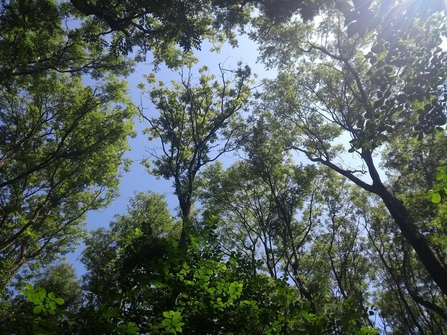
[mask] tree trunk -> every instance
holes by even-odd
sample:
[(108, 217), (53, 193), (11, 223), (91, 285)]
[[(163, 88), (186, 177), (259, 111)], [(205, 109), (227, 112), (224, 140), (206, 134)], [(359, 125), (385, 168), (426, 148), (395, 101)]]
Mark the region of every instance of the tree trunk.
[(447, 296), (447, 270), (436, 256), (425, 237), (411, 221), (408, 211), (402, 202), (396, 198), (383, 186), (381, 186), (377, 193), (381, 198), (398, 226), (401, 230), (402, 234), (418, 255), (420, 260), (434, 281), (444, 294)]

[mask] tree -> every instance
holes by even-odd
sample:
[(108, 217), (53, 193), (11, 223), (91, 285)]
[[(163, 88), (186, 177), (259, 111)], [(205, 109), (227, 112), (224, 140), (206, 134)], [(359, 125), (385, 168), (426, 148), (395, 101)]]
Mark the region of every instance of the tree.
[[(68, 73), (77, 75), (90, 74), (96, 79), (109, 70), (119, 75), (128, 75), (132, 64), (119, 55), (110, 55), (105, 52), (104, 44), (90, 38), (86, 32), (93, 27), (77, 28), (72, 28), (71, 20), (76, 18), (73, 7), (65, 2), (58, 2), (51, 0), (28, 1), (24, 0), (13, 0), (11, 1), (2, 1), (1, 6), (0, 23), (1, 47), (3, 51), (0, 60), (2, 66), (0, 70), (0, 77), (2, 81), (2, 86), (8, 86), (9, 81), (21, 81), (26, 82), (29, 75), (35, 76), (44, 75), (50, 70), (62, 73)], [(89, 33), (94, 34), (98, 30), (92, 29)]]
[[(383, 291), (383, 297), (377, 298), (388, 323), (395, 324), (397, 328), (409, 333), (417, 332), (434, 334), (443, 333), (446, 324), (445, 303), (444, 295), (438, 290), (425, 271), (421, 271), (422, 266), (408, 244), (403, 240), (398, 231), (392, 224), (392, 220), (382, 206), (374, 211), (370, 210), (362, 212), (373, 223), (369, 232), (372, 236), (371, 241), (387, 271), (382, 269), (378, 271), (387, 283), (388, 289)], [(436, 255), (441, 259), (445, 259), (445, 239), (446, 233), (444, 227), (441, 223), (445, 221), (445, 204), (435, 205), (426, 196), (428, 190), (432, 188), (436, 181), (436, 166), (445, 159), (445, 135), (439, 132), (435, 132), (421, 140), (414, 138), (403, 140), (399, 138), (388, 145), (388, 149), (384, 152), (383, 165), (390, 177), (390, 187), (408, 207), (411, 216), (417, 220), (419, 229), (427, 238)], [(386, 306), (385, 299), (389, 300), (390, 295), (398, 304)]]
[[(434, 14), (424, 22), (415, 17), (406, 21), (405, 29), (384, 21), (368, 34), (350, 37), (343, 26), (341, 13), (329, 12), (314, 34), (293, 34), (303, 30), (299, 23), (279, 27), (263, 37), (267, 43), (261, 47), (267, 60), (273, 61), (277, 51), (270, 47), (279, 41), (290, 46), (285, 52), (298, 56), (278, 65), (281, 71), (276, 80), (267, 82), (263, 103), (259, 104), (258, 112), (270, 114), (270, 121), (277, 130), (274, 134), (283, 138), (285, 148), (303, 153), (309, 160), (322, 164), (342, 175), (369, 193), (377, 195), (390, 213), (402, 236), (412, 249), (407, 249), (409, 254), (415, 252), (440, 295), (447, 295), (447, 272), (445, 255), (437, 253), (437, 245), (423, 233), (422, 219), (411, 212), (412, 203), (384, 182), (373, 156), (387, 144), (414, 136), (421, 139), (435, 131), (435, 126), (444, 125), (445, 121), (442, 98), (438, 97), (437, 87), (442, 85), (447, 78), (444, 65), (447, 55), (439, 46), (445, 20), (443, 16)], [(349, 152), (362, 160), (363, 168), (347, 167), (337, 159), (343, 151), (341, 147), (333, 143), (343, 134), (351, 137)], [(371, 182), (366, 181), (360, 174), (367, 175)], [(285, 124), (290, 126), (288, 133), (284, 128)]]
[(111, 34), (111, 49), (128, 54), (136, 45), (144, 52), (149, 50), (156, 51), (155, 56), (172, 51), (171, 46), (178, 43), (186, 52), (192, 48), (199, 48), (203, 38), (220, 41), (229, 37), (232, 42), (236, 42), (235, 36), (232, 29), (238, 26), (242, 28), (249, 22), (250, 16), (255, 6), (272, 21), (279, 22), (285, 21), (293, 15), (300, 13), (306, 20), (313, 19), (324, 2), (297, 1), (291, 2), (286, 0), (272, 1), (250, 1), (230, 0), (217, 2), (213, 1), (179, 1), (175, 0), (161, 1), (156, 4), (150, 1), (142, 0), (136, 2), (116, 1), (98, 1), (93, 3), (83, 0), (70, 0), (71, 3), (82, 15), (95, 18), (89, 22), (97, 33), (96, 38), (102, 38), (102, 34)]
[[(152, 53), (156, 67), (163, 61), (171, 67), (179, 67), (182, 63), (182, 53), (193, 48), (200, 49), (201, 42), (206, 38), (219, 43), (227, 39), (236, 44), (234, 29), (238, 27), (243, 28), (248, 22), (255, 6), (274, 20), (285, 20), (302, 8), (315, 7), (303, 0), (292, 4), (288, 1), (246, 1), (234, 0), (217, 2), (209, 0), (205, 1), (185, 1), (170, 0), (154, 2), (145, 0), (136, 1), (97, 1), (77, 0), (65, 1), (43, 0), (32, 1), (26, 0), (5, 1), (1, 2), (0, 24), (1, 46), (3, 52), (0, 58), (1, 65), (0, 78), (3, 81), (29, 74), (35, 75), (50, 70), (79, 74), (89, 74), (96, 78), (109, 71), (119, 74), (128, 74), (132, 64), (127, 57), (133, 52), (137, 61), (144, 60), (148, 52)], [(315, 9), (306, 15), (311, 19), (316, 13)]]
[[(246, 126), (248, 134), (244, 134), (241, 142), (242, 158), (225, 171), (220, 163), (206, 169), (201, 178), (199, 195), (205, 211), (219, 216), (222, 223), (222, 231), (219, 235), (225, 245), (231, 249), (235, 249), (245, 253), (255, 261), (261, 252), (266, 269), (270, 276), (276, 279), (280, 277), (279, 273), (292, 271), (292, 264), (299, 264), (299, 250), (304, 246), (310, 228), (306, 222), (312, 222), (312, 217), (299, 222), (294, 218), (304, 209), (304, 203), (308, 201), (312, 202), (312, 196), (311, 185), (316, 173), (312, 166), (297, 166), (293, 164), (290, 157), (282, 153), (273, 139), (268, 137), (264, 124), (261, 119), (250, 131)], [(290, 276), (298, 280), (297, 276)], [(258, 249), (262, 245), (262, 251)]]
[(99, 228), (93, 231), (89, 237), (85, 240), (86, 248), (83, 252), (81, 259), (88, 272), (83, 276), (84, 289), (87, 293), (89, 303), (95, 306), (102, 304), (111, 305), (115, 302), (114, 297), (119, 291), (119, 278), (121, 274), (114, 263), (121, 253), (134, 239), (139, 238), (143, 235), (155, 238), (167, 237), (172, 238), (178, 237), (180, 233), (174, 219), (170, 214), (163, 196), (154, 192), (137, 193), (129, 201), (126, 215), (115, 215), (115, 221), (111, 222), (110, 229)]
[(287, 153), (283, 153), (274, 138), (268, 138), (267, 125), (259, 122), (244, 144), (243, 160), (224, 170), (219, 163), (206, 168), (200, 179), (199, 197), (204, 215), (209, 216), (211, 212), (219, 217), (217, 237), (228, 256), (236, 251), (246, 254), (248, 258), (261, 263), (256, 270), (275, 279), (282, 278), (295, 286), (314, 314), (325, 317), (326, 332), (348, 334), (374, 324), (369, 320), (370, 300), (367, 283), (374, 277), (364, 237), (361, 237), (363, 228), (356, 218), (356, 207), (351, 198), (356, 191), (325, 168), (317, 172), (313, 166), (296, 166)]
[(376, 316), (381, 320), (384, 329), (389, 328), (393, 334), (405, 333), (412, 334), (442, 334), (445, 329), (445, 301), (444, 297), (422, 266), (415, 254), (411, 252), (410, 246), (403, 238), (383, 205), (377, 203), (377, 199), (365, 201), (366, 197), (362, 197), (363, 206), (359, 205), (359, 214), (368, 222), (367, 229), (371, 251), (371, 261), (379, 265), (375, 271), (377, 277), (373, 285), (373, 304), (376, 309)]
[[(69, 312), (76, 312), (81, 305), (82, 293), (80, 282), (77, 278), (73, 266), (68, 263), (57, 263), (44, 268), (42, 272), (37, 273), (33, 279), (35, 291), (42, 290), (53, 297), (57, 297), (58, 306), (69, 315)], [(15, 297), (8, 299), (8, 306), (2, 309), (0, 316), (1, 320), (1, 330), (3, 334), (19, 333), (30, 334), (35, 333), (39, 324), (36, 319), (35, 306), (31, 301), (27, 301), (23, 294), (16, 292)], [(42, 320), (41, 325), (50, 328), (55, 328), (56, 325), (60, 325), (59, 319), (60, 315), (51, 314), (47, 314)], [(31, 285), (28, 282), (27, 285), (16, 286), (16, 288), (21, 288), (22, 293), (27, 291)], [(59, 329), (60, 334), (63, 329)]]
[[(240, 131), (241, 114), (248, 103), (251, 88), (246, 84), (250, 83), (251, 69), (246, 66), (235, 71), (227, 71), (221, 68), (221, 84), (216, 80), (214, 75), (207, 75), (208, 67), (203, 67), (199, 72), (198, 84), (196, 84), (190, 69), (187, 74), (181, 72), (181, 82), (172, 82), (172, 89), (166, 88), (162, 82), (158, 82), (158, 87), (150, 90), (149, 95), (152, 102), (160, 113), (159, 117), (148, 117), (142, 114), (150, 126), (145, 131), (149, 136), (149, 140), (161, 140), (161, 150), (151, 152), (153, 168), (148, 165), (149, 171), (154, 175), (173, 180), (174, 192), (178, 199), (183, 220), (182, 237), (182, 245), (186, 242), (188, 231), (192, 229), (190, 220), (195, 178), (202, 167), (214, 161), (224, 154), (235, 149), (237, 145), (234, 140), (236, 132)], [(234, 74), (233, 83), (224, 76), (230, 72)], [(147, 76), (149, 83), (153, 84), (156, 79), (152, 76)]]
[(121, 158), (128, 148), (127, 137), (133, 135), (133, 122), (134, 112), (124, 95), (126, 85), (112, 78), (107, 82), (94, 88), (83, 86), (80, 78), (66, 76), (52, 72), (47, 76), (28, 77), (27, 85), (19, 84), (2, 87), (0, 118), (1, 153), (0, 186), (2, 190), (0, 198), (1, 217), (0, 226), (0, 269), (1, 275), (0, 286), (3, 290), (22, 265), (37, 261), (47, 265), (73, 248), (83, 234), (82, 227), (85, 223), (85, 212), (106, 206), (116, 194), (119, 181), (119, 171), (128, 164)]
[[(298, 297), (298, 292), (284, 280), (271, 279), (255, 270), (258, 264), (236, 252), (226, 256), (217, 244), (215, 230), (217, 223), (217, 217), (210, 217), (203, 224), (202, 236), (198, 238), (191, 234), (191, 243), (180, 249), (176, 236), (166, 233), (155, 235), (155, 231), (166, 225), (156, 211), (145, 212), (148, 219), (154, 214), (153, 229), (144, 229), (145, 224), (133, 219), (146, 205), (140, 206), (130, 207), (128, 215), (120, 216), (120, 220), (113, 223), (110, 233), (115, 237), (108, 241), (103, 240), (105, 229), (93, 234), (89, 239), (82, 258), (87, 267), (87, 274), (84, 278), (85, 288), (89, 291), (91, 307), (96, 306), (96, 320), (91, 319), (93, 310), (87, 306), (88, 313), (80, 314), (81, 326), (74, 333), (94, 332), (100, 334), (110, 328), (103, 321), (102, 311), (111, 310), (111, 324), (133, 324), (142, 333), (162, 334), (179, 332), (201, 334), (235, 333), (242, 334), (290, 333), (297, 334), (319, 334), (327, 325), (326, 315), (319, 316), (309, 313), (309, 305)], [(158, 195), (151, 194), (152, 202)], [(161, 209), (162, 203), (158, 204), (155, 208)]]
[(64, 262), (58, 263), (45, 268), (41, 273), (39, 273), (34, 281), (34, 285), (44, 288), (48, 292), (53, 292), (58, 297), (64, 300), (63, 306), (64, 310), (71, 311), (77, 310), (81, 306), (82, 293), (80, 280), (78, 280), (75, 270), (72, 264)]
[[(43, 178), (38, 174), (47, 173), (47, 178), (51, 178), (52, 164), (74, 158), (69, 154), (60, 152), (62, 143), (71, 137), (69, 125), (58, 142), (54, 143), (54, 148), (44, 153), (37, 159), (29, 154), (31, 139), (36, 147), (42, 143), (39, 133), (52, 134), (51, 116), (39, 114), (45, 103), (54, 104), (61, 96), (47, 97), (51, 86), (72, 85), (80, 90), (71, 96), (83, 96), (86, 100), (68, 108), (83, 109), (79, 117), (72, 120), (72, 126), (86, 122), (81, 116), (95, 103), (96, 92), (83, 91), (78, 76), (86, 74), (95, 80), (99, 80), (111, 72), (117, 75), (128, 75), (134, 63), (125, 58), (133, 49), (137, 48), (136, 60), (142, 60), (148, 51), (153, 51), (156, 65), (163, 61), (172, 67), (177, 67), (184, 61), (182, 51), (175, 48), (178, 43), (186, 52), (193, 47), (198, 48), (202, 39), (214, 37), (214, 41), (222, 41), (224, 37), (234, 38), (232, 28), (248, 23), (253, 6), (249, 3), (233, 1), (223, 3), (170, 1), (154, 4), (150, 2), (129, 2), (111, 3), (74, 0), (70, 2), (13, 0), (2, 2), (0, 16), (1, 36), (0, 43), (2, 47), (0, 78), (5, 96), (2, 107), (7, 111), (3, 117), (3, 130), (2, 167), (13, 162), (13, 158), (23, 157), (25, 167), (8, 166), (8, 172), (3, 173), (0, 187), (7, 188), (10, 193), (21, 192), (13, 188), (23, 187), (22, 183), (32, 178)], [(53, 180), (44, 192), (51, 195), (40, 204), (36, 193), (32, 198), (37, 207), (28, 209), (26, 223), (21, 222), (16, 230), (6, 222), (11, 219), (10, 214), (18, 211), (21, 200), (3, 199), (3, 229), (9, 230), (10, 235), (0, 242), (0, 250), (5, 254), (2, 267), (10, 269), (7, 278), (17, 271), (26, 259), (34, 259), (40, 247), (35, 246), (33, 251), (23, 244), (8, 250), (33, 222), (41, 219), (38, 215), (50, 215), (49, 209), (54, 213), (57, 202), (65, 199), (65, 195), (54, 195), (62, 185)], [(21, 109), (20, 114), (24, 114), (25, 109), (38, 109), (26, 112), (27, 116), (37, 112), (32, 121), (17, 119), (12, 109)], [(52, 241), (62, 236), (75, 239), (78, 232), (51, 231)], [(271, 3), (255, 3), (274, 19)], [(285, 18), (306, 4), (300, 2), (296, 7), (280, 11)], [(17, 122), (33, 123), (23, 128), (23, 134), (8, 128), (9, 126), (22, 128)], [(108, 103), (114, 99), (110, 91), (105, 93), (103, 103)], [(67, 226), (67, 221), (79, 219), (74, 215), (55, 227)], [(116, 83), (112, 81), (104, 91), (111, 90)], [(126, 103), (122, 97), (117, 97), (115, 103)], [(42, 186), (26, 185), (35, 191)], [(74, 156), (81, 155), (81, 151), (75, 151)], [(78, 20), (74, 28), (71, 21)], [(64, 172), (67, 179), (71, 172)], [(45, 95), (38, 99), (34, 95)], [(59, 75), (66, 72), (68, 76)], [(76, 201), (82, 203), (85, 199)]]

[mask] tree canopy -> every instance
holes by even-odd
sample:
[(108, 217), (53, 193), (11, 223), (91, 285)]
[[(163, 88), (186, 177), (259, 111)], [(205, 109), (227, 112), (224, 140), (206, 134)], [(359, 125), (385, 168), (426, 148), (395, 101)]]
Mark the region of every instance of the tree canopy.
[[(447, 334), (446, 119), (447, 50), (444, 45), (447, 20), (443, 2), (352, 0), (313, 1), (268, 0), (184, 1), (176, 0), (102, 1), (4, 0), (0, 2), (0, 287), (0, 333), (11, 334), (428, 334)], [(135, 122), (145, 123), (143, 134), (152, 145), (142, 162), (150, 175), (170, 180), (180, 210), (171, 214), (164, 196), (149, 188), (128, 200), (127, 212), (91, 232), (84, 228), (89, 211), (104, 208), (119, 196), (120, 179), (131, 165), (124, 155), (129, 148), (128, 138), (136, 135)], [(259, 61), (277, 73), (275, 78), (258, 80), (248, 64), (240, 63), (233, 69), (220, 65), (214, 74), (207, 65), (197, 69), (194, 52), (208, 39), (216, 49), (225, 41), (236, 47), (239, 34), (247, 34), (258, 45)], [(139, 106), (129, 98), (126, 78), (149, 55), (153, 65), (137, 88), (143, 95)], [(61, 260), (81, 242), (85, 247), (79, 260), (86, 270), (79, 280), (72, 266)], [(162, 82), (155, 73), (163, 65), (179, 73), (178, 81)]]

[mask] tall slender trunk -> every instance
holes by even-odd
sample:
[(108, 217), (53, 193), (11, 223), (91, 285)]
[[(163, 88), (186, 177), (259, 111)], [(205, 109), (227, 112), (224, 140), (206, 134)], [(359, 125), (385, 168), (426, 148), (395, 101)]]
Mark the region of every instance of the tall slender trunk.
[(398, 226), (404, 237), (413, 248), (420, 260), (431, 277), (444, 294), (447, 296), (447, 270), (444, 266), (441, 260), (439, 260), (431, 248), (427, 240), (417, 227), (411, 220), (408, 210), (400, 200), (395, 197), (383, 186), (379, 189), (377, 194), (381, 197), (388, 210)]
[(190, 242), (189, 233), (190, 232), (188, 232), (191, 227), (191, 220), (190, 216), (191, 206), (191, 202), (187, 200), (181, 199), (179, 196), (179, 200), (182, 218), (182, 226), (180, 240), (179, 244), (180, 248), (186, 250)]

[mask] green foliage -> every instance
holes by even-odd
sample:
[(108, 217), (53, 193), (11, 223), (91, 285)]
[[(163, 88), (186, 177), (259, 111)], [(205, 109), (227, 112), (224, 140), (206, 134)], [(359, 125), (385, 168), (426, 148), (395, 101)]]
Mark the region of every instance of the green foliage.
[(0, 171), (0, 187), (2, 191), (0, 198), (1, 215), (0, 262), (1, 275), (0, 286), (4, 287), (21, 266), (32, 260), (38, 260), (46, 264), (50, 263), (73, 248), (84, 234), (82, 228), (85, 223), (85, 214), (88, 210), (97, 209), (108, 205), (117, 194), (120, 172), (127, 163), (122, 160), (124, 152), (128, 150), (127, 137), (133, 135), (133, 119), (135, 111), (125, 96), (126, 84), (112, 77), (94, 88), (84, 86), (79, 78), (62, 75), (53, 72), (46, 76), (37, 76), (29, 79), (26, 85), (12, 85), (0, 88), (2, 92), (1, 102), (2, 106), (0, 129), (2, 160)]
[(250, 158), (243, 162), (237, 162), (225, 171), (218, 163), (204, 171), (199, 193), (205, 216), (214, 217), (209, 213), (215, 213), (219, 218), (215, 223), (216, 238), (227, 254), (234, 250), (246, 255), (248, 259), (259, 260), (258, 270), (276, 279), (288, 280), (308, 302), (311, 319), (325, 329), (344, 334), (357, 332), (362, 327), (371, 327), (365, 312), (369, 303), (365, 289), (374, 277), (366, 247), (365, 238), (361, 237), (362, 228), (358, 224), (353, 199), (357, 190), (352, 189), (335, 175), (324, 169), (317, 172), (311, 167), (306, 168), (294, 166), (289, 162), (275, 161), (275, 157), (283, 156), (258, 138), (251, 144), (248, 140), (246, 148), (252, 150), (256, 143), (269, 154), (260, 160), (260, 152), (250, 151)]
[(22, 292), (27, 298), (30, 302), (34, 303), (35, 306), (32, 313), (37, 314), (41, 313), (44, 315), (48, 314), (53, 315), (57, 312), (58, 305), (64, 305), (64, 299), (55, 296), (54, 292), (47, 293), (45, 289), (38, 286), (34, 286), (29, 283), (26, 283), (26, 288)]
[[(158, 1), (156, 4), (149, 0), (129, 1), (100, 1), (90, 2), (86, 0), (59, 1), (47, 0), (32, 1), (14, 0), (3, 3), (0, 19), (2, 53), (0, 60), (2, 67), (0, 74), (1, 81), (24, 75), (43, 73), (49, 69), (77, 74), (88, 73), (97, 78), (109, 71), (119, 74), (128, 74), (133, 62), (123, 58), (133, 53), (137, 61), (144, 60), (148, 52), (152, 52), (156, 67), (162, 62), (173, 68), (183, 64), (183, 51), (189, 51), (193, 48), (199, 49), (204, 38), (219, 43), (227, 39), (233, 44), (237, 43), (233, 30), (238, 26), (242, 28), (249, 22), (255, 1), (244, 1), (234, 0), (217, 3), (210, 0), (204, 1)], [(290, 9), (288, 2), (279, 1), (279, 6), (268, 3), (259, 7), (272, 18), (284, 20), (300, 8), (308, 6), (307, 1), (300, 1)], [(77, 20), (77, 24), (73, 25), (72, 20)], [(315, 13), (307, 16), (312, 18)]]
[[(119, 288), (120, 272), (116, 263), (119, 255), (127, 253), (133, 255), (138, 252), (142, 252), (138, 257), (151, 257), (152, 252), (157, 254), (158, 244), (147, 247), (146, 240), (166, 236), (173, 238), (180, 237), (179, 227), (169, 212), (166, 202), (162, 195), (150, 191), (146, 193), (137, 193), (129, 201), (126, 215), (115, 215), (115, 221), (111, 223), (111, 228), (107, 230), (102, 228), (96, 230), (85, 240), (86, 248), (82, 255), (81, 260), (88, 270), (84, 276), (85, 290), (93, 294), (89, 297), (91, 304), (97, 305), (104, 303), (108, 304), (113, 302)], [(130, 268), (133, 263), (139, 261), (136, 257), (132, 260), (130, 255), (128, 261)]]
[[(30, 302), (33, 302), (35, 306), (32, 312), (36, 315), (43, 314), (43, 316), (52, 315), (57, 317), (57, 319), (47, 320), (38, 316), (33, 320), (33, 334), (45, 335), (50, 334), (59, 334), (63, 332), (69, 334), (73, 334), (77, 331), (81, 334), (83, 329), (82, 324), (89, 314), (96, 316), (96, 321), (101, 325), (98, 329), (102, 333), (109, 330), (108, 334), (131, 335), (139, 334), (139, 330), (132, 321), (125, 323), (121, 322), (117, 325), (115, 322), (119, 314), (119, 310), (112, 308), (100, 305), (97, 311), (92, 311), (80, 310), (75, 313), (68, 313), (60, 310), (58, 305), (64, 305), (64, 300), (60, 298), (56, 298), (53, 292), (47, 294), (44, 288), (27, 284), (26, 288), (23, 292)], [(76, 324), (81, 320), (80, 324)]]
[(24, 295), (18, 295), (12, 300), (10, 305), (5, 314), (0, 316), (2, 321), (0, 328), (3, 334), (30, 334), (47, 335), (60, 333), (58, 327), (63, 317), (64, 299), (60, 298), (53, 292), (48, 293), (43, 287), (26, 283), (25, 288), (20, 292)]
[(325, 2), (321, 1), (296, 1), (292, 2), (283, 0), (271, 1), (251, 1), (229, 0), (217, 2), (211, 0), (199, 1), (159, 1), (155, 3), (149, 0), (127, 1), (109, 1), (99, 0), (92, 3), (85, 0), (72, 0), (69, 8), (72, 15), (84, 20), (79, 32), (84, 33), (88, 40), (109, 49), (111, 54), (122, 54), (127, 55), (136, 50), (136, 60), (143, 60), (149, 50), (153, 53), (156, 66), (161, 61), (172, 67), (177, 67), (182, 56), (176, 46), (180, 46), (183, 51), (189, 51), (193, 48), (200, 49), (201, 43), (205, 39), (220, 43), (227, 39), (233, 46), (237, 44), (234, 31), (236, 27), (242, 30), (249, 24), (255, 8), (267, 17), (270, 22), (282, 22), (299, 13), (306, 20), (313, 19)]
[(21, 332), (25, 334), (46, 333), (52, 334), (64, 332), (64, 328), (61, 323), (62, 320), (73, 317), (73, 312), (77, 312), (81, 304), (81, 299), (82, 293), (80, 283), (76, 279), (74, 268), (70, 264), (64, 263), (59, 263), (47, 267), (33, 276), (27, 278), (32, 280), (33, 284), (20, 282), (13, 283), (16, 293), (8, 298), (5, 294), (3, 297), (8, 304), (4, 304), (0, 310), (0, 332), (4, 334)]
[[(88, 271), (94, 270), (95, 277), (88, 273), (84, 278), (86, 287), (90, 292), (90, 301), (93, 306), (99, 306), (97, 317), (107, 314), (110, 319), (117, 324), (133, 322), (141, 333), (162, 334), (190, 333), (205, 334), (223, 333), (234, 334), (274, 334), (283, 333), (306, 334), (319, 334), (332, 325), (325, 314), (314, 314), (310, 303), (302, 300), (298, 290), (282, 279), (273, 279), (259, 272), (260, 263), (244, 256), (236, 251), (226, 255), (218, 245), (216, 230), (219, 222), (218, 217), (210, 216), (208, 220), (202, 224), (202, 237), (191, 236), (191, 242), (186, 248), (180, 248), (179, 244), (174, 236), (156, 235), (152, 231), (140, 232), (134, 236), (131, 229), (115, 230), (117, 244), (111, 247), (116, 249), (101, 267), (105, 269), (109, 266), (113, 267), (113, 272), (98, 272), (91, 267), (94, 263), (86, 263)], [(83, 256), (84, 263), (93, 255), (93, 249), (97, 254), (104, 255), (94, 240), (98, 238), (99, 246), (104, 235), (95, 234), (90, 238), (89, 245)], [(98, 329), (93, 325), (89, 325), (83, 331)], [(351, 334), (356, 333), (359, 328), (351, 327)], [(114, 222), (112, 231), (119, 226)], [(96, 286), (101, 282), (105, 282), (104, 286)], [(109, 306), (106, 310), (104, 303)]]
[[(439, 2), (420, 7), (417, 1), (220, 1), (95, 1), (3, 0), (0, 16), (0, 155), (0, 289), (12, 284), (3, 292), (0, 307), (0, 332), (7, 334), (317, 334), (378, 334), (378, 319), (383, 322), (383, 331), (395, 334), (440, 334), (446, 330), (447, 258), (447, 204), (442, 201), (447, 189), (445, 161), (446, 53), (440, 46), (447, 19), (439, 13)], [(121, 169), (126, 170), (129, 162), (122, 158), (132, 134), (135, 109), (126, 94), (126, 84), (116, 78), (130, 73), (135, 61), (143, 61), (150, 51), (156, 68), (163, 62), (170, 68), (185, 67), (178, 82), (159, 83), (153, 74), (147, 75), (149, 98), (160, 114), (143, 118), (150, 123), (145, 133), (162, 147), (143, 163), (153, 175), (172, 180), (181, 211), (178, 219), (171, 216), (163, 197), (152, 192), (136, 194), (129, 202), (127, 215), (117, 215), (109, 227), (91, 232), (81, 259), (87, 270), (81, 288), (69, 264), (48, 265), (73, 248), (82, 236), (87, 211), (107, 206), (117, 194)], [(222, 71), (217, 79), (204, 66), (196, 79), (190, 70), (197, 61), (191, 51), (208, 38), (216, 47), (226, 39), (236, 45), (234, 27), (242, 30), (250, 23), (251, 37), (259, 43), (261, 61), (280, 70), (277, 79), (264, 81), (262, 90), (252, 102), (251, 71), (248, 66)], [(216, 160), (232, 150), (241, 158), (225, 170)], [(349, 135), (348, 154), (359, 158), (359, 167), (347, 167), (344, 160), (346, 136)], [(297, 164), (293, 150), (326, 167)], [(84, 76), (94, 80), (91, 86), (83, 85)], [(382, 154), (381, 166), (375, 164), (377, 152)], [(337, 173), (349, 179), (356, 187), (337, 177)], [(201, 200), (193, 216), (195, 199)], [(321, 20), (310, 22), (318, 14)]]
[[(196, 175), (204, 166), (214, 161), (224, 154), (237, 149), (236, 133), (241, 131), (241, 113), (247, 106), (250, 95), (251, 69), (247, 66), (243, 67), (239, 64), (239, 68), (234, 71), (225, 70), (220, 68), (221, 74), (220, 83), (214, 75), (208, 74), (209, 69), (205, 66), (199, 70), (200, 77), (194, 80), (190, 67), (187, 74), (182, 71), (180, 82), (171, 82), (172, 88), (167, 88), (164, 83), (160, 82), (150, 90), (149, 95), (152, 102), (159, 112), (159, 116), (150, 118), (143, 116), (150, 126), (144, 132), (149, 135), (149, 140), (160, 140), (162, 149), (151, 151), (152, 162), (148, 159), (143, 163), (153, 175), (173, 180), (174, 194), (178, 197), (183, 223), (180, 243), (184, 247), (188, 242), (188, 236), (194, 229), (191, 220), (191, 209), (193, 202)], [(148, 83), (152, 86), (155, 82), (155, 76), (147, 76)], [(232, 79), (227, 79), (228, 73), (233, 75)]]
[[(445, 299), (428, 274), (424, 271), (419, 259), (407, 244), (401, 239), (392, 222), (382, 208), (371, 213), (372, 228), (371, 232), (374, 244), (379, 250), (387, 250), (386, 254), (382, 251), (382, 263), (386, 264), (386, 273), (381, 268), (377, 273), (386, 284), (381, 290), (377, 290), (377, 304), (385, 317), (397, 331), (407, 332), (413, 326), (433, 334), (440, 333), (445, 325)], [(445, 144), (446, 138), (443, 133), (436, 132), (426, 136), (421, 141), (414, 138), (394, 140), (384, 152), (383, 165), (388, 171), (390, 186), (393, 190), (406, 205), (412, 218), (418, 223), (418, 229), (422, 232), (441, 261), (446, 262), (446, 255), (444, 251), (447, 245), (445, 224), (446, 212), (444, 203), (434, 204), (427, 195), (430, 190), (435, 190), (441, 170), (436, 167), (444, 163), (445, 157)], [(389, 301), (396, 301), (390, 305)]]
[(437, 182), (433, 189), (428, 192), (427, 196), (433, 203), (438, 204), (441, 202), (442, 198), (441, 193), (443, 194), (447, 194), (447, 176), (446, 167), (441, 166), (436, 168), (437, 170), (436, 178)]
[(48, 292), (53, 292), (58, 297), (64, 300), (63, 310), (68, 311), (75, 311), (81, 306), (82, 291), (80, 281), (77, 279), (74, 267), (70, 263), (58, 263), (44, 268), (43, 271), (36, 275), (36, 278), (33, 280), (35, 288), (37, 286), (44, 288)]
[[(340, 288), (345, 288), (344, 271), (339, 272), (338, 265), (344, 267), (346, 256), (355, 250), (371, 248), (372, 253), (351, 263), (347, 268), (352, 269), (374, 256), (383, 267), (376, 269), (381, 278), (376, 288), (382, 309), (386, 310), (385, 323), (389, 320), (397, 333), (411, 333), (416, 329), (420, 332), (439, 333), (445, 325), (445, 296), (447, 292), (447, 275), (445, 247), (445, 229), (439, 224), (444, 218), (445, 209), (442, 203), (437, 209), (428, 199), (440, 202), (444, 191), (442, 183), (436, 183), (436, 177), (443, 179), (443, 170), (435, 168), (445, 165), (444, 125), (446, 121), (444, 87), (447, 76), (444, 65), (447, 55), (441, 46), (446, 17), (418, 7), (415, 1), (407, 1), (384, 4), (355, 1), (353, 8), (330, 8), (322, 14), (323, 20), (315, 25), (303, 25), (298, 19), (270, 29), (259, 22), (261, 33), (252, 35), (260, 44), (262, 60), (269, 66), (277, 66), (279, 73), (277, 79), (265, 81), (265, 90), (260, 97), (254, 113), (268, 122), (267, 128), (271, 137), (279, 140), (283, 148), (301, 153), (309, 160), (322, 164), (345, 177), (370, 194), (372, 198), (356, 205), (364, 216), (361, 224), (351, 225), (354, 218), (333, 216), (332, 211), (327, 213), (329, 234), (313, 252), (314, 256), (329, 243), (331, 254), (339, 248), (343, 251), (340, 258), (330, 256), (330, 266)], [(362, 296), (365, 289), (358, 279), (353, 277), (351, 292), (366, 308), (367, 302)], [(362, 240), (360, 232), (353, 235), (338, 231), (340, 223), (358, 231), (362, 225), (368, 234), (368, 243), (357, 243)], [(381, 164), (377, 164), (377, 152), (383, 153)], [(345, 143), (350, 139), (347, 151), (338, 143)], [(389, 310), (386, 305), (388, 300), (396, 301)], [(396, 14), (404, 8), (405, 15)], [(381, 168), (387, 171), (387, 181)], [(346, 157), (353, 163), (345, 164)]]
[(184, 322), (181, 322), (182, 318), (180, 314), (180, 312), (168, 311), (167, 312), (163, 312), (163, 316), (164, 318), (159, 327), (163, 329), (167, 333), (177, 334), (177, 332), (182, 332), (182, 327), (184, 324)]
[(99, 77), (109, 70), (122, 75), (129, 74), (130, 63), (121, 57), (112, 57), (104, 53), (104, 45), (88, 39), (82, 28), (68, 29), (66, 24), (75, 16), (72, 7), (66, 2), (58, 2), (51, 0), (28, 1), (14, 0), (3, 4), (0, 18), (1, 38), (0, 44), (3, 51), (0, 60), (2, 67), (0, 71), (0, 77), (4, 86), (10, 81), (19, 80), (27, 81), (30, 75), (37, 76), (44, 74), (50, 70), (73, 73), (78, 75), (88, 73), (92, 74), (95, 78)]

